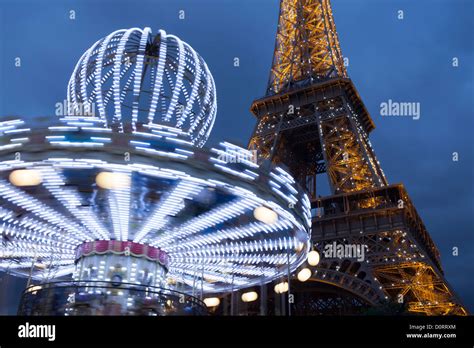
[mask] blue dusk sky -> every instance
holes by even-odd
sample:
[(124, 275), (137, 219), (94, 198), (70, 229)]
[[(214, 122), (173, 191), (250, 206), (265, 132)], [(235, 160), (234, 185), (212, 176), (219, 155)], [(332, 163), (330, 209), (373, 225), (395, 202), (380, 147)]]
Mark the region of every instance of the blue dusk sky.
[[(378, 158), (390, 183), (404, 183), (442, 256), (442, 262), (447, 279), (470, 310), (474, 312), (474, 286), (473, 171), (474, 167), (473, 146), (473, 25), (474, 1), (468, 0), (333, 0), (333, 10), (343, 55), (349, 58), (348, 71), (377, 127), (371, 134), (371, 140)], [(117, 29), (133, 27), (151, 27), (154, 32), (161, 28), (189, 43), (206, 61), (216, 81), (218, 101), (217, 119), (209, 144), (225, 140), (246, 146), (256, 121), (249, 111), (252, 100), (264, 96), (272, 59), (279, 6), (278, 0), (88, 0), (76, 1), (0, 0), (0, 116), (18, 115), (27, 119), (36, 116), (54, 115), (56, 103), (65, 100), (67, 82), (76, 62), (84, 51), (98, 39)], [(0, 313), (15, 313), (18, 294), (26, 282), (4, 277), (0, 283)], [(401, 102), (416, 102), (421, 104), (421, 116), (417, 121), (409, 117), (381, 117), (380, 104), (389, 100)], [(240, 67), (233, 67), (234, 57), (240, 58)], [(459, 67), (452, 67), (453, 56), (458, 58)], [(452, 161), (453, 152), (459, 153), (459, 162)], [(185, 10), (185, 20), (179, 19), (179, 10)], [(21, 58), (21, 67), (15, 67), (15, 57)], [(399, 9), (404, 12), (404, 20), (397, 19)], [(453, 247), (459, 248), (459, 256), (452, 255)], [(75, 11), (75, 20), (69, 18), (71, 10)]]

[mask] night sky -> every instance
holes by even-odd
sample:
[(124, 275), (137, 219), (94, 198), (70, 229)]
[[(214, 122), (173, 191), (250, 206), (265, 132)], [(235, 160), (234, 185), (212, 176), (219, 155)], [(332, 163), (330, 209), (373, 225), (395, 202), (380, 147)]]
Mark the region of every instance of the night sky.
[[(376, 125), (371, 137), (372, 144), (390, 183), (404, 183), (440, 252), (446, 277), (470, 311), (474, 311), (474, 281), (473, 178), (474, 160), (472, 136), (473, 122), (473, 25), (474, 1), (468, 0), (333, 0), (334, 15), (343, 54), (349, 58), (348, 72), (364, 101)], [(18, 115), (28, 119), (34, 116), (54, 115), (56, 103), (65, 100), (67, 82), (76, 62), (84, 51), (98, 39), (120, 28), (150, 26), (154, 32), (161, 28), (189, 43), (206, 61), (216, 81), (218, 101), (217, 121), (208, 145), (225, 140), (246, 146), (256, 121), (249, 111), (251, 102), (265, 93), (272, 58), (278, 13), (278, 0), (204, 0), (102, 1), (94, 0), (72, 1), (0, 0), (0, 116)], [(380, 104), (389, 100), (403, 102), (420, 102), (422, 115), (418, 121), (408, 117), (381, 117)], [(0, 314), (16, 313), (16, 299), (25, 282), (3, 277), (0, 283)], [(459, 67), (452, 67), (453, 56), (459, 59)], [(185, 10), (185, 20), (178, 19), (179, 10)], [(453, 152), (459, 153), (459, 162), (452, 161)], [(399, 9), (404, 11), (404, 20), (397, 19)], [(21, 58), (21, 67), (15, 67), (15, 57)], [(240, 59), (240, 67), (233, 66), (235, 56)], [(452, 248), (459, 247), (459, 256), (453, 256)], [(75, 11), (75, 20), (69, 19), (71, 9)]]

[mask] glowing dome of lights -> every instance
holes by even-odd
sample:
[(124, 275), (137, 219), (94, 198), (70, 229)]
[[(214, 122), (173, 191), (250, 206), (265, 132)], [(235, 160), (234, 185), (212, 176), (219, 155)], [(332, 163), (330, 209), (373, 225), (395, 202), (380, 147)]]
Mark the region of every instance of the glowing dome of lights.
[(127, 125), (136, 131), (138, 123), (146, 126), (150, 132), (157, 124), (175, 128), (182, 133), (196, 146), (203, 146), (207, 139), (213, 126), (217, 110), (216, 101), (216, 90), (213, 78), (204, 60), (186, 43), (162, 30), (154, 36), (150, 28), (133, 28), (115, 31), (99, 40), (86, 51), (79, 60), (73, 72), (68, 85), (67, 93), (69, 108), (69, 115), (92, 115), (97, 117), (103, 122), (105, 127), (111, 127), (121, 132), (128, 131)]
[[(0, 268), (14, 274), (45, 280), (72, 274), (75, 279), (83, 278), (116, 282), (127, 276), (127, 281), (144, 283), (139, 277), (160, 286), (173, 286), (188, 292), (194, 285), (209, 293), (241, 288), (270, 281), (286, 274), (288, 261), (292, 272), (305, 261), (308, 248), (310, 220), (310, 204), (291, 176), (281, 168), (261, 169), (252, 160), (252, 153), (229, 143), (207, 150), (195, 147), (177, 133), (155, 127), (153, 133), (144, 131), (137, 125), (137, 131), (125, 133), (116, 132), (99, 118), (73, 116), (63, 118), (60, 124), (33, 130), (27, 128), (21, 120), (0, 121), (0, 228), (2, 239), (0, 247)], [(123, 255), (132, 256), (137, 263), (117, 265)], [(107, 254), (112, 262), (100, 258)]]

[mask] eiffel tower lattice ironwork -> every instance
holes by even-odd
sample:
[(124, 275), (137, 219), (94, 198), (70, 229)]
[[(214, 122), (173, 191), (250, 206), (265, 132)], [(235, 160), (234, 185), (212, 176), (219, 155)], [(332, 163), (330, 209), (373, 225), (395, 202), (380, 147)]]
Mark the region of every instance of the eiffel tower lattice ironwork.
[[(466, 311), (443, 276), (439, 253), (402, 184), (389, 185), (374, 152), (368, 136), (375, 126), (355, 87), (347, 75), (329, 0), (281, 0), (278, 26), (273, 61), (266, 96), (253, 102), (251, 109), (258, 121), (248, 147), (257, 151), (259, 160), (285, 164), (311, 196), (314, 213), (312, 232), (313, 247), (319, 251), (329, 243), (339, 245), (366, 245), (365, 260), (359, 261), (353, 258), (323, 258), (307, 282), (292, 282), (291, 291), (296, 298), (291, 311), (302, 314), (320, 314), (355, 313), (358, 307), (376, 307), (388, 302), (403, 302), (408, 311), (432, 315), (465, 315)], [(326, 172), (328, 176), (332, 195), (318, 199), (316, 176)]]

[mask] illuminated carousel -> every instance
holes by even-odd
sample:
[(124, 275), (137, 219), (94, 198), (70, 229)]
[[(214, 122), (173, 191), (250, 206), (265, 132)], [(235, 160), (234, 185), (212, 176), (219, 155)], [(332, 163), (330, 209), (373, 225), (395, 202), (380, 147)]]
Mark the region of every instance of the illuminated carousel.
[(311, 204), (284, 168), (255, 165), (254, 153), (224, 141), (214, 148), (203, 148), (213, 126), (216, 113), (216, 94), (214, 81), (204, 60), (185, 42), (162, 31), (154, 36), (149, 28), (127, 30), (119, 30), (96, 42), (79, 60), (69, 81), (67, 111), (52, 123), (32, 128), (19, 119), (0, 121), (0, 269), (10, 274), (29, 278), (31, 284), (23, 294), (19, 313), (30, 315), (42, 314), (57, 315), (146, 315), (203, 314), (207, 312), (202, 300), (207, 294), (229, 292), (278, 279), (293, 271), (305, 261), (308, 249)]

